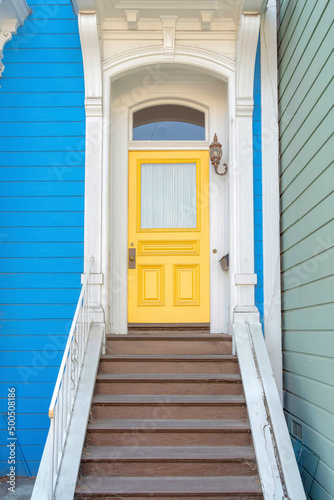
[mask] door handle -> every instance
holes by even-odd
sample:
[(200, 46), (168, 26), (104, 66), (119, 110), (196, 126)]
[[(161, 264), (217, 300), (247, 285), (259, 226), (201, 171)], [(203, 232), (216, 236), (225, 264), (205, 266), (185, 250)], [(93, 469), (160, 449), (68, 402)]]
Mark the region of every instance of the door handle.
[(134, 248), (129, 248), (129, 269), (136, 269), (136, 249)]

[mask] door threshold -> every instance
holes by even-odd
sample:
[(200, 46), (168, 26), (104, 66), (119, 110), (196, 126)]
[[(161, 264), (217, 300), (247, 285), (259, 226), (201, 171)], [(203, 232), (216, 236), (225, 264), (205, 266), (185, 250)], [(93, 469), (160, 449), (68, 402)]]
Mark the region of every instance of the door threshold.
[(128, 333), (137, 333), (141, 332), (146, 333), (151, 332), (160, 333), (158, 332), (164, 333), (168, 332), (175, 333), (179, 332), (182, 333), (206, 333), (210, 332), (210, 323), (128, 323)]

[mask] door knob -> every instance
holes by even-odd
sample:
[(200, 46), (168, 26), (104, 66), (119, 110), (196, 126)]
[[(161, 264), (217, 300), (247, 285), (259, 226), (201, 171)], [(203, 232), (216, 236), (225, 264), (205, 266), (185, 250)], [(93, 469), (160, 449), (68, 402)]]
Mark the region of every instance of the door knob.
[(134, 248), (129, 248), (129, 269), (136, 269), (136, 249)]

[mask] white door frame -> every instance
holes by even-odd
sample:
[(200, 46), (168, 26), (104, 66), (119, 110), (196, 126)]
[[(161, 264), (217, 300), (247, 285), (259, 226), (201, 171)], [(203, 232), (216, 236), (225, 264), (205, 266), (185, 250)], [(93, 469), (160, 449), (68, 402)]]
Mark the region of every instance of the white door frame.
[[(146, 70), (138, 76), (132, 73), (128, 84), (122, 79), (119, 84), (120, 91), (111, 88), (111, 112), (110, 121), (114, 120), (111, 136), (111, 154), (109, 167), (112, 177), (110, 192), (110, 200), (112, 204), (110, 226), (112, 230), (111, 234), (110, 303), (112, 308), (110, 315), (111, 331), (115, 333), (127, 333), (127, 245), (128, 203), (127, 199), (128, 187), (128, 150), (208, 150), (210, 141), (132, 141), (132, 115), (134, 111), (153, 105), (171, 103), (187, 106), (201, 110), (206, 115), (206, 140), (217, 132), (222, 139), (225, 154), (224, 161), (228, 161), (227, 152), (228, 139), (227, 135), (226, 104), (226, 85), (222, 82), (221, 87), (217, 88), (217, 80), (204, 75), (205, 81), (196, 82), (197, 73), (188, 75), (189, 80), (181, 84), (173, 79), (176, 75), (169, 67), (167, 80), (157, 86), (158, 94), (164, 97), (156, 97), (152, 87), (149, 92), (150, 98), (137, 102), (138, 97), (134, 96), (135, 103), (131, 105), (131, 95), (134, 88), (141, 93), (148, 93), (142, 85), (147, 75)], [(228, 276), (220, 268), (218, 260), (228, 251), (228, 179), (216, 175), (210, 166), (210, 250), (219, 249), (218, 253), (210, 252), (210, 302), (211, 317), (210, 324), (212, 332), (220, 333), (226, 332), (228, 321)], [(192, 98), (189, 97), (189, 84), (192, 84)], [(201, 102), (194, 99), (195, 94)], [(204, 78), (200, 75), (200, 81)]]

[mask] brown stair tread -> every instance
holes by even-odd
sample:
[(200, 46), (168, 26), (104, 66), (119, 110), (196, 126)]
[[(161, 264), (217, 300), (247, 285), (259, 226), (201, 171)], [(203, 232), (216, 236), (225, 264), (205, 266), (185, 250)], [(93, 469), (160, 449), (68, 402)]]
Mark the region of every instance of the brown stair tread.
[(234, 495), (241, 494), (245, 497), (253, 495), (261, 495), (262, 493), (260, 482), (255, 476), (241, 476), (197, 477), (109, 477), (85, 476), (78, 480), (76, 494), (87, 494), (93, 496), (106, 496), (110, 497), (118, 495), (137, 495), (133, 497), (156, 494), (164, 495), (171, 494), (176, 497), (179, 496), (187, 496), (194, 494), (205, 496), (211, 494), (230, 494)]
[(251, 446), (128, 446), (87, 446), (84, 451), (82, 457), (82, 461), (115, 461), (138, 460), (142, 461), (151, 460), (185, 460), (200, 461), (204, 460), (219, 461), (233, 460), (242, 461), (255, 459), (254, 451)]
[(101, 356), (101, 360), (114, 361), (132, 360), (145, 361), (150, 361), (154, 360), (159, 361), (209, 361), (225, 361), (223, 360), (233, 361), (237, 362), (237, 357), (233, 355), (221, 354), (217, 355), (207, 354), (188, 355), (172, 354), (155, 354), (150, 355), (138, 354), (107, 354)]
[(102, 404), (106, 405), (111, 404), (130, 404), (134, 403), (147, 404), (154, 404), (173, 405), (171, 404), (184, 405), (194, 404), (199, 405), (203, 404), (205, 405), (209, 404), (216, 405), (228, 405), (232, 404), (237, 405), (246, 405), (244, 395), (169, 395), (162, 401), (163, 396), (151, 395), (95, 395), (93, 398), (93, 404)]
[(107, 340), (130, 340), (151, 340), (155, 339), (160, 340), (171, 340), (174, 342), (180, 340), (219, 340), (232, 341), (232, 337), (227, 334), (193, 333), (178, 333), (177, 335), (170, 333), (151, 332), (150, 334), (144, 333), (132, 334), (108, 334), (106, 337)]
[(187, 381), (208, 381), (241, 382), (241, 376), (238, 374), (131, 374), (125, 373), (127, 374), (97, 374), (97, 382), (101, 380), (106, 381), (123, 381), (123, 380), (140, 383), (147, 380), (152, 381), (164, 382)]
[(247, 420), (198, 420), (194, 419), (180, 420), (171, 420), (127, 419), (98, 419), (88, 425), (88, 430), (114, 430), (133, 429), (145, 432), (162, 430), (167, 431), (172, 431), (181, 430), (185, 432), (197, 430), (203, 430), (208, 432), (218, 430), (227, 430), (230, 432), (239, 431), (237, 430), (246, 431), (250, 429), (249, 424)]

